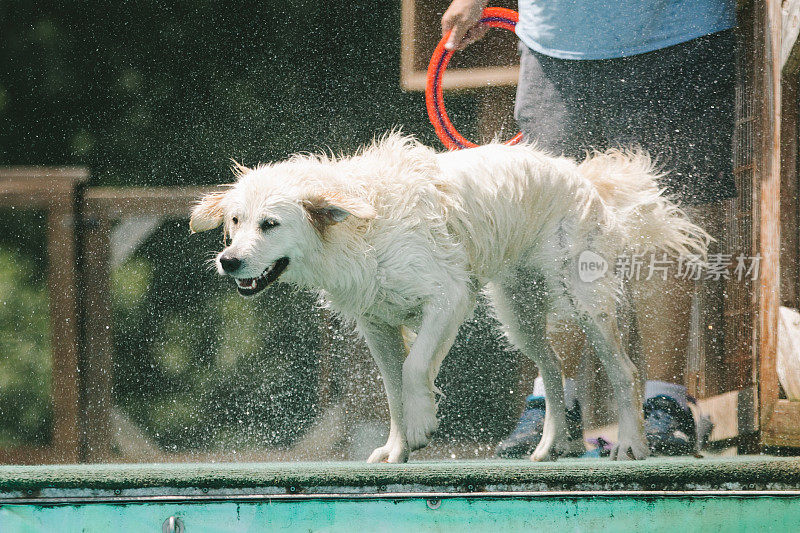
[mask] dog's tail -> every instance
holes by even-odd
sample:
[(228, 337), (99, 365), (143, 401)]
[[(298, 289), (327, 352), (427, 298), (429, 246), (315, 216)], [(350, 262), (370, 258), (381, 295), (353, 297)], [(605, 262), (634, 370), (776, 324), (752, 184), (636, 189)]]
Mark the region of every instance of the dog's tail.
[(623, 150), (613, 149), (607, 151), (591, 153), (578, 167), (581, 174), (591, 182), (606, 207), (607, 222), (613, 231), (620, 233), (626, 246), (644, 251), (658, 249), (674, 255), (696, 255), (705, 259), (708, 245), (712, 239), (709, 234), (690, 220), (686, 213), (659, 188), (657, 181), (664, 174), (659, 172), (651, 158), (645, 151), (638, 149)]

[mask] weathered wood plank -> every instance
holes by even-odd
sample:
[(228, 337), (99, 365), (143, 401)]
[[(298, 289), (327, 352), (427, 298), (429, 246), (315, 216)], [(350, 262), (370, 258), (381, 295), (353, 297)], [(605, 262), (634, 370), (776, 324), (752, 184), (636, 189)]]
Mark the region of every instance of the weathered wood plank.
[(780, 192), (781, 162), (780, 158), (781, 92), (780, 46), (781, 42), (781, 5), (779, 0), (764, 0), (755, 2), (757, 23), (755, 45), (763, 48), (763, 68), (756, 69), (756, 94), (760, 95), (760, 106), (756, 163), (759, 188), (760, 217), (758, 221), (758, 250), (761, 255), (761, 267), (758, 291), (758, 373), (760, 426), (765, 427), (774, 410), (778, 397), (779, 387), (776, 367), (778, 320), (778, 313), (780, 302)]
[(111, 223), (107, 218), (93, 218), (84, 221), (81, 242), (81, 271), (82, 343), (80, 366), (82, 378), (81, 389), (81, 412), (82, 459), (89, 462), (101, 462), (110, 458), (111, 444), (110, 412), (112, 405), (113, 358), (112, 313), (109, 264)]
[(44, 447), (17, 447), (0, 450), (0, 462), (76, 462), (80, 459), (79, 436), (80, 415), (79, 358), (80, 321), (78, 295), (77, 216), (75, 210), (79, 184), (89, 179), (88, 169), (73, 167), (0, 167), (0, 205), (11, 206), (27, 209), (45, 209), (47, 213), (47, 246), (48, 268), (47, 276), (53, 373), (51, 383), (54, 422), (51, 445)]
[(5, 181), (13, 181), (36, 180), (46, 179), (51, 180), (61, 180), (74, 183), (87, 181), (90, 172), (84, 167), (53, 167), (11, 166), (8, 167), (0, 167), (0, 182)]
[(85, 182), (90, 178), (88, 169), (77, 167), (0, 167), (0, 206), (14, 206), (34, 209), (39, 208), (46, 208), (54, 202), (65, 199), (71, 201), (73, 189), (79, 184)]
[(753, 433), (758, 430), (758, 423), (755, 393), (753, 386), (746, 389), (728, 392), (707, 398), (698, 400), (699, 409), (702, 414), (710, 417), (714, 425), (710, 438), (711, 442), (732, 439), (744, 435)]
[(195, 202), (204, 194), (217, 189), (213, 187), (193, 187), (177, 188), (173, 187), (153, 188), (130, 188), (98, 187), (89, 189), (85, 195), (84, 206), (86, 216), (95, 216), (99, 214), (113, 219), (125, 216), (163, 216), (187, 218)]
[(79, 458), (80, 393), (79, 386), (79, 329), (78, 280), (75, 232), (75, 214), (71, 206), (58, 205), (50, 206), (47, 216), (48, 246), (48, 276), (52, 361), (52, 390), (54, 426), (52, 436), (52, 445), (55, 449), (55, 461), (60, 462), (77, 462)]
[(765, 445), (772, 446), (800, 447), (800, 402), (781, 399), (775, 402), (773, 411), (767, 426), (763, 428), (762, 440)]
[[(442, 78), (442, 90), (473, 89), (482, 89), (490, 86), (494, 87), (505, 86), (516, 86), (519, 75), (519, 67), (514, 66), (510, 67), (486, 67), (467, 69), (447, 69)], [(426, 72), (411, 72), (402, 78), (402, 88), (411, 91), (424, 91), (426, 86)]]

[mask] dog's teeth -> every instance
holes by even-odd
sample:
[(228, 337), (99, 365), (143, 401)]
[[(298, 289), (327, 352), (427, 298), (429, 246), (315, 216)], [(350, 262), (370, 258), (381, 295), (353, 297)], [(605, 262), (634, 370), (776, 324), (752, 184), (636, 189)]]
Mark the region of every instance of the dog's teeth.
[(237, 285), (241, 288), (248, 289), (252, 289), (256, 287), (256, 280), (252, 278), (248, 279), (237, 279), (236, 281)]

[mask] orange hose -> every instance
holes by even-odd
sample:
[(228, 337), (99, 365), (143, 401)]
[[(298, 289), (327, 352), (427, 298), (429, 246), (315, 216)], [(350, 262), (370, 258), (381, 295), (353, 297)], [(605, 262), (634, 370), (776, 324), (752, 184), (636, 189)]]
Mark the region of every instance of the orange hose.
[[(445, 50), (445, 44), (450, 36), (449, 31), (440, 41), (434, 51), (429, 64), (427, 72), (425, 96), (428, 115), (439, 138), (448, 149), (453, 150), (476, 147), (477, 145), (464, 138), (455, 128), (448, 117), (444, 104), (442, 85), (442, 77), (454, 52)], [(502, 28), (513, 32), (518, 20), (518, 12), (509, 9), (496, 7), (487, 7), (483, 12), (479, 22), (488, 26)], [(522, 140), (523, 134), (520, 132), (504, 144), (511, 145), (516, 144)]]

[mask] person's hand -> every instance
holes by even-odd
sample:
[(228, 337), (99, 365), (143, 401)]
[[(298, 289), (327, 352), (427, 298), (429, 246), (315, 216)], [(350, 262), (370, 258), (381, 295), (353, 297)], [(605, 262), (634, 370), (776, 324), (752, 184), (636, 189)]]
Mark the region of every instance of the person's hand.
[(445, 50), (460, 50), (483, 37), (488, 29), (486, 25), (478, 24), (483, 10), (488, 5), (488, 0), (453, 0), (442, 18), (442, 36), (446, 35), (448, 31), (453, 30), (445, 46)]

